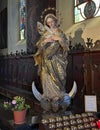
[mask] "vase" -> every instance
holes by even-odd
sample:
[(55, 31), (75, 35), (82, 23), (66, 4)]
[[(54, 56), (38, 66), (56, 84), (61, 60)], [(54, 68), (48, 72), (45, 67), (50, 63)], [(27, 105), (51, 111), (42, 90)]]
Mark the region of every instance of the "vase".
[(25, 110), (19, 111), (14, 111), (14, 124), (24, 124), (25, 123), (26, 115), (26, 108)]

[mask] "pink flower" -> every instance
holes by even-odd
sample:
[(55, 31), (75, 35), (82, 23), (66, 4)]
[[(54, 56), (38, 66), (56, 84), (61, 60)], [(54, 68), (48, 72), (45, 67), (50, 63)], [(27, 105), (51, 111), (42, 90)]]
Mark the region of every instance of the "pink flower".
[(16, 104), (16, 100), (12, 100), (12, 104), (16, 105), (14, 104)]

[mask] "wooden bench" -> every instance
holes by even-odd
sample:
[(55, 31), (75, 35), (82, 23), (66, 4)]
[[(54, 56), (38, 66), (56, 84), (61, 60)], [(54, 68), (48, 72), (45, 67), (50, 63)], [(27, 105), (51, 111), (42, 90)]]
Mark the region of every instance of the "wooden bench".
[(39, 112), (41, 112), (41, 108), (39, 103), (35, 98), (33, 95), (32, 90), (32, 83), (34, 80), (36, 84), (39, 88), (40, 87), (40, 83), (39, 78), (37, 74), (37, 68), (38, 67), (34, 66), (34, 60), (32, 55), (12, 55), (8, 56), (4, 56), (0, 57), (0, 94), (1, 94), (9, 98), (11, 98), (17, 95), (25, 97), (27, 102), (30, 104), (34, 111)]

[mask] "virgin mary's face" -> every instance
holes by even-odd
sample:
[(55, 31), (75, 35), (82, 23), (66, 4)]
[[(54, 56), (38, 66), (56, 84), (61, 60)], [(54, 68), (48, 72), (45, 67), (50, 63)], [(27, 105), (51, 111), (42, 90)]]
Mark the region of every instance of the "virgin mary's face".
[(47, 25), (51, 28), (57, 27), (56, 26), (56, 25), (55, 21), (51, 18), (47, 18)]

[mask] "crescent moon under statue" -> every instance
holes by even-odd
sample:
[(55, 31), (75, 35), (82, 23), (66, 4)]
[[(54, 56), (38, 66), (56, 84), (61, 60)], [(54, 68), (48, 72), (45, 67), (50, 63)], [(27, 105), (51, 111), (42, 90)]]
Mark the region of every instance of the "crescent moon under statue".
[[(71, 99), (73, 99), (77, 92), (77, 85), (75, 81), (74, 80), (73, 86), (70, 92), (69, 93), (65, 93), (64, 96), (63, 104), (64, 102), (67, 106), (68, 107), (69, 107), (71, 103)], [(42, 100), (42, 95), (37, 89), (33, 80), (32, 85), (32, 90), (33, 94), (38, 101), (41, 102)], [(60, 101), (60, 103), (61, 103), (61, 102)], [(43, 106), (42, 105), (42, 107), (43, 107)], [(45, 106), (44, 107), (45, 109)], [(66, 107), (65, 108), (66, 110)]]

